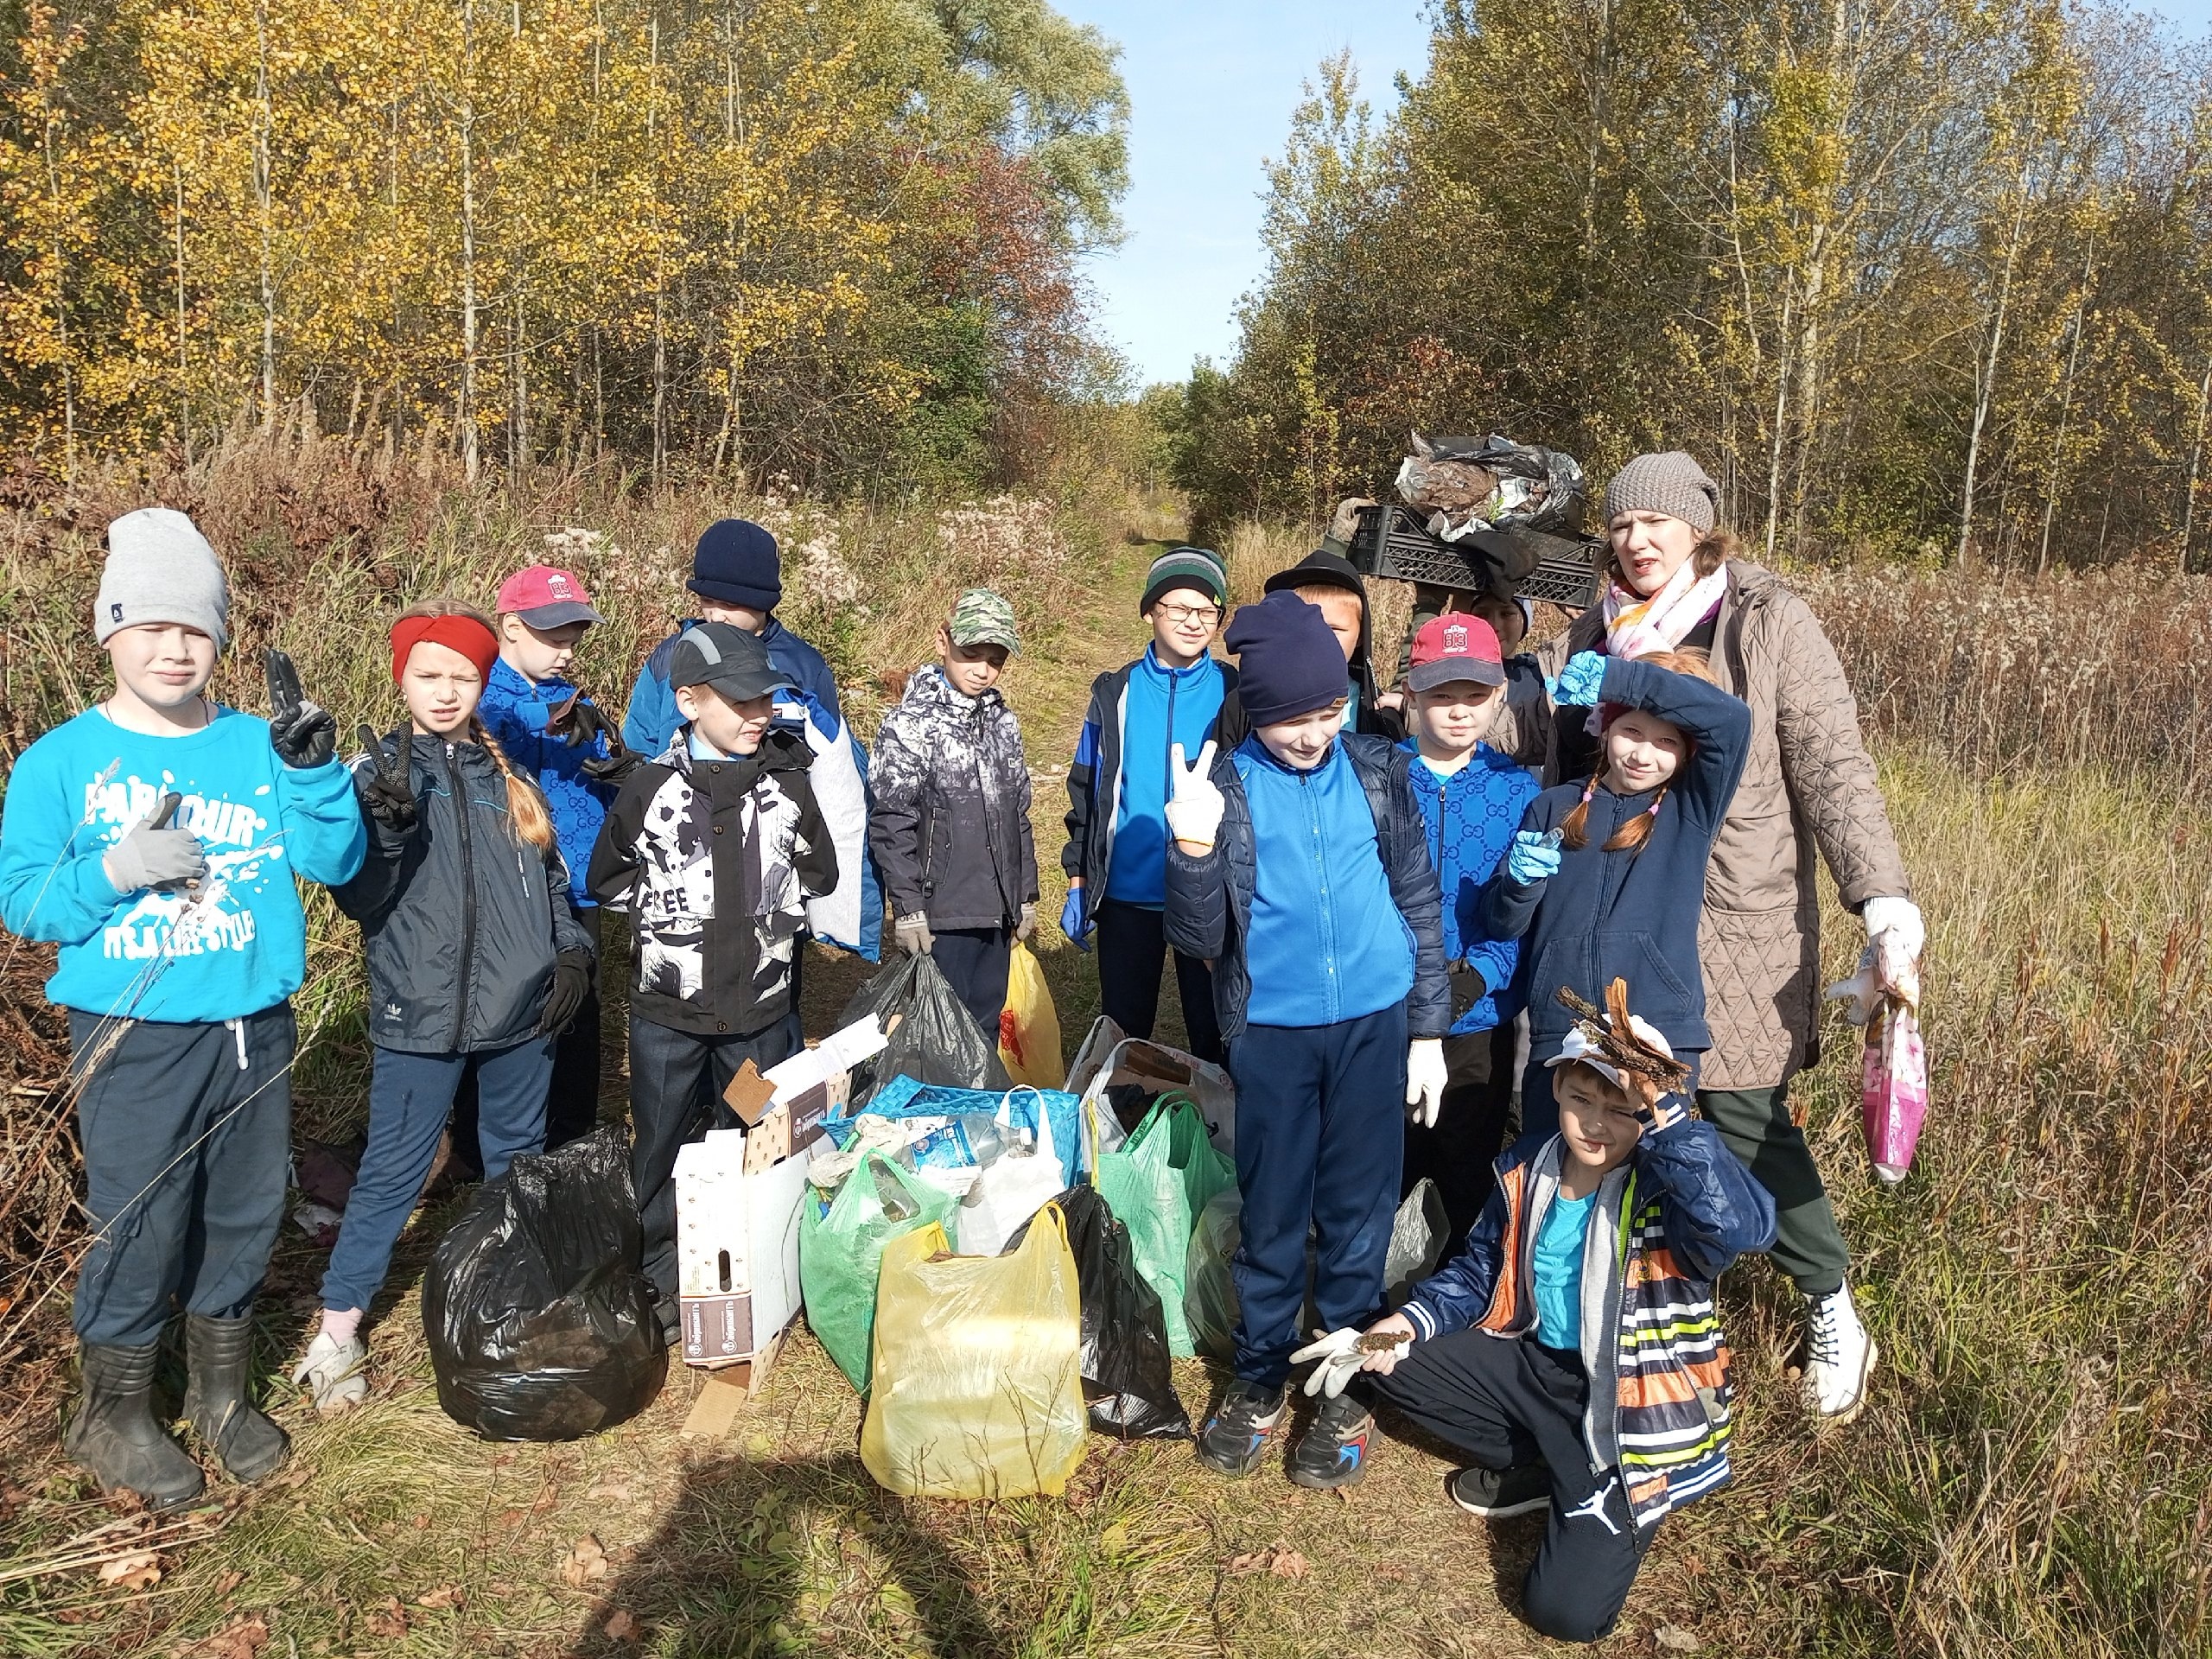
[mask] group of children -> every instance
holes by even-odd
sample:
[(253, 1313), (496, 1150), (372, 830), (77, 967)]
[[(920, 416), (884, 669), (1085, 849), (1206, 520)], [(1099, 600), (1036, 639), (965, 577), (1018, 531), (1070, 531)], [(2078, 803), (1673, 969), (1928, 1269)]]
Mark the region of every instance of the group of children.
[[(1362, 579), (1329, 550), (1272, 576), (1212, 651), (1231, 597), (1217, 554), (1179, 547), (1152, 563), (1140, 603), (1153, 637), (1141, 658), (1096, 682), (1068, 776), (1065, 935), (1096, 957), (1103, 1010), (1132, 1035), (1151, 1036), (1171, 951), (1191, 1050), (1232, 1073), (1242, 1216), (1234, 1376), (1200, 1432), (1197, 1455), (1224, 1475), (1249, 1474), (1288, 1415), (1290, 1377), (1306, 1361), (1319, 1405), (1287, 1457), (1292, 1480), (1328, 1489), (1360, 1479), (1379, 1400), (1467, 1452), (1452, 1496), (1477, 1515), (1551, 1508), (1528, 1600), (1540, 1629), (1585, 1640), (1609, 1630), (1659, 1517), (1726, 1479), (1730, 1396), (1711, 1283), (1734, 1255), (1772, 1242), (1773, 1205), (1686, 1101), (1608, 1063), (1555, 996), (1628, 982), (1646, 1044), (1694, 1065), (1707, 1041), (1697, 940), (1706, 861), (1744, 762), (1751, 720), (1693, 652), (1576, 656), (1531, 700), (1525, 609), (1507, 601), (1422, 622), (1401, 686), (1376, 683)], [(116, 691), (26, 751), (10, 781), (0, 839), (0, 912), (13, 931), (61, 945), (50, 995), (69, 1008), (95, 1240), (76, 1292), (86, 1391), (67, 1447), (105, 1483), (172, 1505), (198, 1492), (201, 1473), (152, 1414), (153, 1360), (172, 1300), (188, 1314), (188, 1420), (233, 1478), (266, 1475), (286, 1442), (247, 1395), (251, 1309), (282, 1215), (294, 1031), (288, 1000), (305, 972), (298, 878), (327, 884), (364, 935), (373, 1062), (367, 1147), (322, 1287), (322, 1320), (294, 1376), (327, 1410), (366, 1395), (362, 1326), (465, 1080), (474, 1086), (484, 1174), (597, 1122), (600, 913), (626, 911), (633, 935), (629, 1032), (632, 1168), (649, 1275), (675, 1332), (674, 1162), (745, 1060), (766, 1069), (802, 1046), (798, 995), (810, 906), (840, 881), (839, 836), (811, 782), (838, 695), (823, 658), (778, 622), (779, 553), (766, 530), (724, 520), (700, 538), (690, 586), (700, 607), (645, 662), (619, 728), (577, 690), (571, 662), (598, 613), (573, 572), (532, 566), (501, 587), (494, 615), (443, 598), (412, 606), (391, 629), (391, 671), (408, 718), (340, 765), (334, 719), (302, 696), (287, 658), (270, 652), (270, 721), (216, 706), (204, 693), (226, 639), (227, 594), (216, 556), (182, 514), (152, 509), (116, 521), (96, 613)], [(1020, 641), (1004, 598), (963, 593), (873, 746), (864, 839), (899, 949), (930, 954), (981, 1027), (995, 1032), (1014, 944), (1036, 927), (1039, 887), (1024, 741), (997, 682)], [(1379, 1320), (1393, 1213), (1424, 1174), (1441, 1191), (1454, 1249), (1402, 1310)], [(1556, 719), (1587, 737), (1589, 774), (1541, 790), (1526, 764), (1532, 725)], [(1309, 1296), (1323, 1331), (1301, 1342)]]

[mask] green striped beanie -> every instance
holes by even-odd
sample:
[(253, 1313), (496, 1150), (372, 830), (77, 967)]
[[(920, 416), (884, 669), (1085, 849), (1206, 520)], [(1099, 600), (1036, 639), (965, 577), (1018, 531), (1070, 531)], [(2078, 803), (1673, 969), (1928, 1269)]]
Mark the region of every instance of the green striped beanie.
[(1148, 570), (1140, 607), (1141, 613), (1149, 612), (1162, 594), (1179, 587), (1194, 588), (1210, 594), (1217, 605), (1226, 607), (1228, 596), (1226, 568), (1220, 555), (1212, 550), (1185, 546), (1173, 549), (1155, 558)]

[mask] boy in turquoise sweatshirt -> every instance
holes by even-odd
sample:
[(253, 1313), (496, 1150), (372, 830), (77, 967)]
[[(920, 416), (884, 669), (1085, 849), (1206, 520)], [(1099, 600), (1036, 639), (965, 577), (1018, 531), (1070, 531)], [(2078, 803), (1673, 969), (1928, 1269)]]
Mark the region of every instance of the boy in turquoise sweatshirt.
[(228, 592), (214, 552), (182, 512), (148, 508), (115, 521), (95, 610), (95, 632), (116, 669), (113, 695), (33, 743), (13, 768), (0, 821), (0, 917), (16, 934), (61, 946), (48, 995), (69, 1011), (77, 1107), (94, 1237), (74, 1294), (85, 1392), (64, 1445), (105, 1489), (134, 1491), (156, 1509), (188, 1503), (203, 1489), (201, 1470), (155, 1421), (149, 1390), (173, 1299), (186, 1313), (189, 1382), (184, 1408), (196, 1435), (235, 1479), (257, 1481), (283, 1459), (287, 1437), (248, 1401), (253, 1304), (282, 1219), (289, 1143), (289, 1073), (297, 1035), (288, 999), (305, 977), (305, 920), (295, 877), (333, 885), (353, 876), (365, 855), (365, 835), (350, 777), (334, 758), (335, 720), (303, 696), (288, 657), (269, 653), (270, 721), (219, 705), (204, 694), (227, 637)]

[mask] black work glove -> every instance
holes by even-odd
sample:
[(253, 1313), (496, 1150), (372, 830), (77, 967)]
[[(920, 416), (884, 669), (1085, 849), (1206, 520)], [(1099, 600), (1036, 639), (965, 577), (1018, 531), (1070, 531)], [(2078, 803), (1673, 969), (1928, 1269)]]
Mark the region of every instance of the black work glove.
[(605, 758), (595, 757), (583, 761), (580, 770), (594, 782), (609, 786), (619, 785), (639, 764), (640, 757), (626, 745), (616, 728), (601, 721), (597, 728), (606, 739), (608, 753)]
[(566, 1031), (574, 1021), (590, 993), (593, 977), (593, 957), (588, 950), (563, 950), (556, 957), (554, 982), (536, 1029), (537, 1035), (557, 1035)]
[(1482, 974), (1471, 965), (1463, 962), (1448, 964), (1447, 969), (1455, 1017), (1471, 1008), (1488, 994), (1489, 988)]
[(546, 728), (548, 734), (560, 737), (569, 747), (589, 747), (598, 736), (610, 730), (598, 707), (583, 700), (581, 690), (549, 713)]
[(363, 723), (357, 734), (365, 748), (372, 766), (367, 782), (360, 786), (364, 808), (378, 824), (394, 832), (404, 834), (416, 827), (419, 809), (409, 772), (409, 743), (404, 740), (396, 754), (387, 754), (372, 728)]
[(334, 715), (303, 696), (300, 677), (288, 652), (272, 647), (265, 654), (265, 671), (270, 706), (270, 735), (273, 749), (287, 767), (308, 770), (329, 763), (335, 755), (337, 723)]

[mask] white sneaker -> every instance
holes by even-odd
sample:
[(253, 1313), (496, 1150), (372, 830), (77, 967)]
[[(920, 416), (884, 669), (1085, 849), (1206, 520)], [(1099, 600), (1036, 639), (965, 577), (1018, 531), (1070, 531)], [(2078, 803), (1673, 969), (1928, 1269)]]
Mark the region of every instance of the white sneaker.
[(292, 1382), (309, 1388), (316, 1411), (328, 1415), (346, 1411), (365, 1402), (369, 1389), (365, 1372), (366, 1356), (365, 1344), (357, 1337), (342, 1343), (326, 1332), (318, 1332), (303, 1357), (292, 1374)]
[(1808, 1297), (1807, 1358), (1802, 1384), (1808, 1407), (1825, 1421), (1838, 1423), (1849, 1422), (1864, 1407), (1868, 1380), (1879, 1354), (1860, 1320), (1847, 1285), (1824, 1297)]

